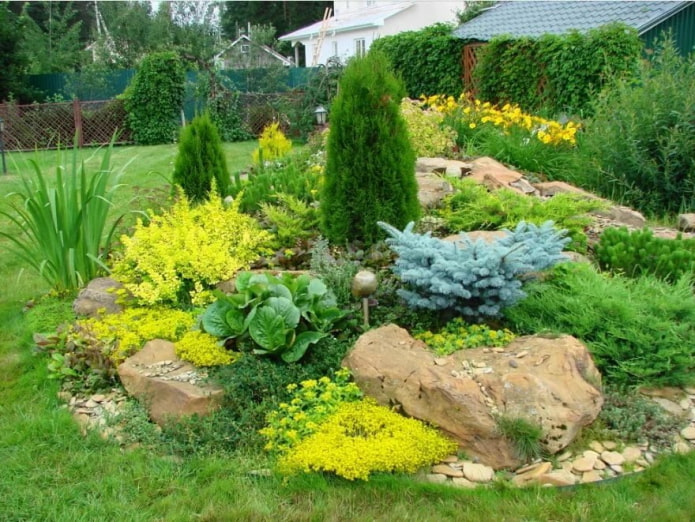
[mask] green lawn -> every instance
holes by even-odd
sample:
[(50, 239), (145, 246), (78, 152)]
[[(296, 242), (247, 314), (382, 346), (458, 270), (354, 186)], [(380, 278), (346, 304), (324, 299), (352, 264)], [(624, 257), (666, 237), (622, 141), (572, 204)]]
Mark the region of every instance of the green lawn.
[[(377, 476), (367, 483), (355, 483), (319, 475), (283, 481), (280, 477), (261, 477), (248, 472), (270, 465), (262, 455), (234, 454), (180, 458), (139, 448), (125, 450), (92, 434), (84, 438), (68, 413), (56, 399), (57, 383), (47, 379), (46, 360), (32, 353), (32, 329), (22, 308), (28, 300), (45, 294), (48, 290), (35, 273), (23, 272), (21, 263), (8, 252), (6, 242), (0, 242), (0, 449), (0, 521), (192, 521), (374, 521), (433, 521), (450, 520), (569, 521), (599, 520), (614, 521), (686, 521), (695, 517), (695, 454), (666, 458), (645, 473), (610, 482), (565, 489), (535, 489), (519, 490), (502, 487), (468, 491), (420, 483), (407, 476)], [(123, 195), (122, 206), (134, 195), (146, 195), (153, 206), (166, 194), (176, 149), (173, 145), (152, 147), (125, 147), (115, 149), (114, 162), (117, 168), (133, 158), (123, 180), (132, 185)], [(231, 170), (247, 165), (255, 142), (225, 146)], [(0, 178), (0, 192), (7, 195), (18, 180), (16, 173)], [(41, 164), (53, 166), (51, 153), (42, 152)], [(39, 318), (44, 324), (52, 321), (47, 305)], [(12, 154), (13, 161), (24, 155)]]

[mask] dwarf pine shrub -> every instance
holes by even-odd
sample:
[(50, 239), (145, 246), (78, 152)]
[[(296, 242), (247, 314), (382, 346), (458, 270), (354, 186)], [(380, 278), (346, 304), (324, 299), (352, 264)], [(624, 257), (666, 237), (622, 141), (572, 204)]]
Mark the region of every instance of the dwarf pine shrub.
[(407, 287), (397, 292), (410, 307), (434, 310), (454, 310), (465, 316), (476, 318), (499, 316), (503, 308), (510, 306), (525, 296), (520, 276), (547, 268), (564, 259), (562, 249), (570, 240), (564, 237), (565, 232), (556, 230), (550, 220), (539, 227), (523, 221), (505, 237), (492, 243), (487, 243), (480, 239), (475, 242), (463, 235), (461, 241), (451, 242), (432, 237), (428, 234), (412, 233), (414, 224), (410, 222), (403, 232), (388, 224), (382, 222), (378, 223), (391, 237), (386, 240), (390, 248), (399, 256), (394, 265), (393, 271)]
[(191, 124), (181, 130), (178, 155), (176, 159), (173, 176), (173, 182), (182, 187), (188, 199), (194, 204), (208, 199), (212, 184), (214, 178), (219, 193), (223, 197), (229, 193), (230, 177), (217, 128), (212, 122), (208, 112), (194, 118)]
[(400, 113), (399, 104), (404, 94), (402, 83), (390, 72), (388, 64), (383, 55), (370, 53), (365, 57), (352, 60), (341, 78), (339, 93), (332, 104), (330, 133), (328, 138), (326, 172), (321, 200), (322, 228), (324, 234), (332, 243), (343, 243), (347, 240), (362, 240), (367, 245), (374, 243), (383, 235), (377, 225), (377, 221), (385, 221), (400, 227), (417, 218), (420, 212), (415, 175), (415, 155), (410, 144), (406, 124)]
[(596, 248), (596, 256), (601, 267), (616, 272), (632, 277), (637, 277), (643, 274), (651, 274), (666, 281), (674, 282), (685, 275), (695, 275), (695, 239), (666, 239), (655, 237), (649, 228), (639, 231), (629, 231), (624, 227), (620, 228), (609, 228), (604, 231)]
[(527, 298), (505, 311), (510, 327), (519, 333), (530, 334), (546, 331), (570, 334), (586, 343), (599, 369), (609, 383), (621, 386), (677, 386), (693, 381), (692, 371), (695, 366), (695, 300), (689, 278), (680, 279), (671, 285), (648, 275), (633, 279), (599, 273), (588, 264), (568, 263), (556, 267), (547, 279), (529, 286)]

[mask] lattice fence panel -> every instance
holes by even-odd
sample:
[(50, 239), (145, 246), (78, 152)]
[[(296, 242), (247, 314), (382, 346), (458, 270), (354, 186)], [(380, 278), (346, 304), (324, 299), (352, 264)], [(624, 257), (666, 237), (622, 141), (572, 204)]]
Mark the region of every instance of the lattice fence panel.
[(109, 143), (115, 133), (118, 133), (116, 143), (131, 143), (131, 138), (130, 131), (127, 129), (126, 122), (127, 113), (126, 113), (123, 101), (116, 99), (117, 100), (80, 102), (82, 126), (82, 141), (84, 145), (104, 144)]
[(477, 93), (477, 86), (473, 72), (478, 60), (477, 55), (479, 51), (485, 44), (481, 43), (475, 43), (464, 46), (463, 53), (463, 69), (464, 75), (463, 82), (465, 91), (470, 93), (475, 96)]
[(10, 104), (0, 104), (0, 116), (5, 122), (4, 143), (6, 150), (24, 150), (47, 149), (72, 146), (77, 134), (79, 146), (108, 144), (116, 130), (120, 131), (118, 143), (130, 143), (130, 136), (125, 128), (126, 114), (121, 100), (57, 103), (24, 105)]
[(249, 132), (256, 136), (260, 135), (266, 126), (276, 121), (280, 123), (280, 128), (287, 134), (290, 127), (290, 114), (297, 107), (301, 100), (302, 93), (293, 92), (291, 93), (274, 93), (270, 94), (262, 93), (240, 93), (239, 98), (239, 102), (241, 114)]
[(0, 116), (5, 120), (5, 130), (3, 137), (6, 149), (11, 150), (27, 150), (53, 148), (67, 146), (73, 143), (76, 130), (72, 103), (52, 103), (50, 104), (42, 104), (22, 105), (8, 104), (0, 106)]

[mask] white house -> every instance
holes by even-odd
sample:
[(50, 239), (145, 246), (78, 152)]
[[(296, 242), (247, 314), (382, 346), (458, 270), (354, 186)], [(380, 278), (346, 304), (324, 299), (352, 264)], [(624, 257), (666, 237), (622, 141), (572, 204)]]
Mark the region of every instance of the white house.
[(295, 63), (299, 63), (299, 43), (304, 46), (306, 66), (313, 66), (326, 63), (331, 57), (337, 57), (344, 61), (353, 56), (362, 55), (368, 51), (372, 42), (380, 37), (392, 35), (407, 31), (415, 31), (438, 22), (456, 22), (456, 13), (465, 7), (464, 0), (398, 1), (356, 0), (335, 0), (333, 16), (280, 37), (279, 40), (291, 42), (295, 49)]

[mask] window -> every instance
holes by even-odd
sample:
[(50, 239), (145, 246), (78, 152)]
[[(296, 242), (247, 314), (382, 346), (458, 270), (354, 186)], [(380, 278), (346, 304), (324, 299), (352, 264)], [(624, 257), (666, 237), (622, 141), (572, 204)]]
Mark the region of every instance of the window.
[(337, 41), (333, 41), (332, 44), (332, 56), (338, 56), (338, 43)]
[(250, 45), (246, 44), (242, 44), (241, 47), (241, 53), (243, 53), (245, 54), (250, 52)]
[(364, 37), (359, 39), (355, 39), (355, 53), (354, 53), (356, 57), (361, 57), (365, 55), (366, 53), (366, 46)]

